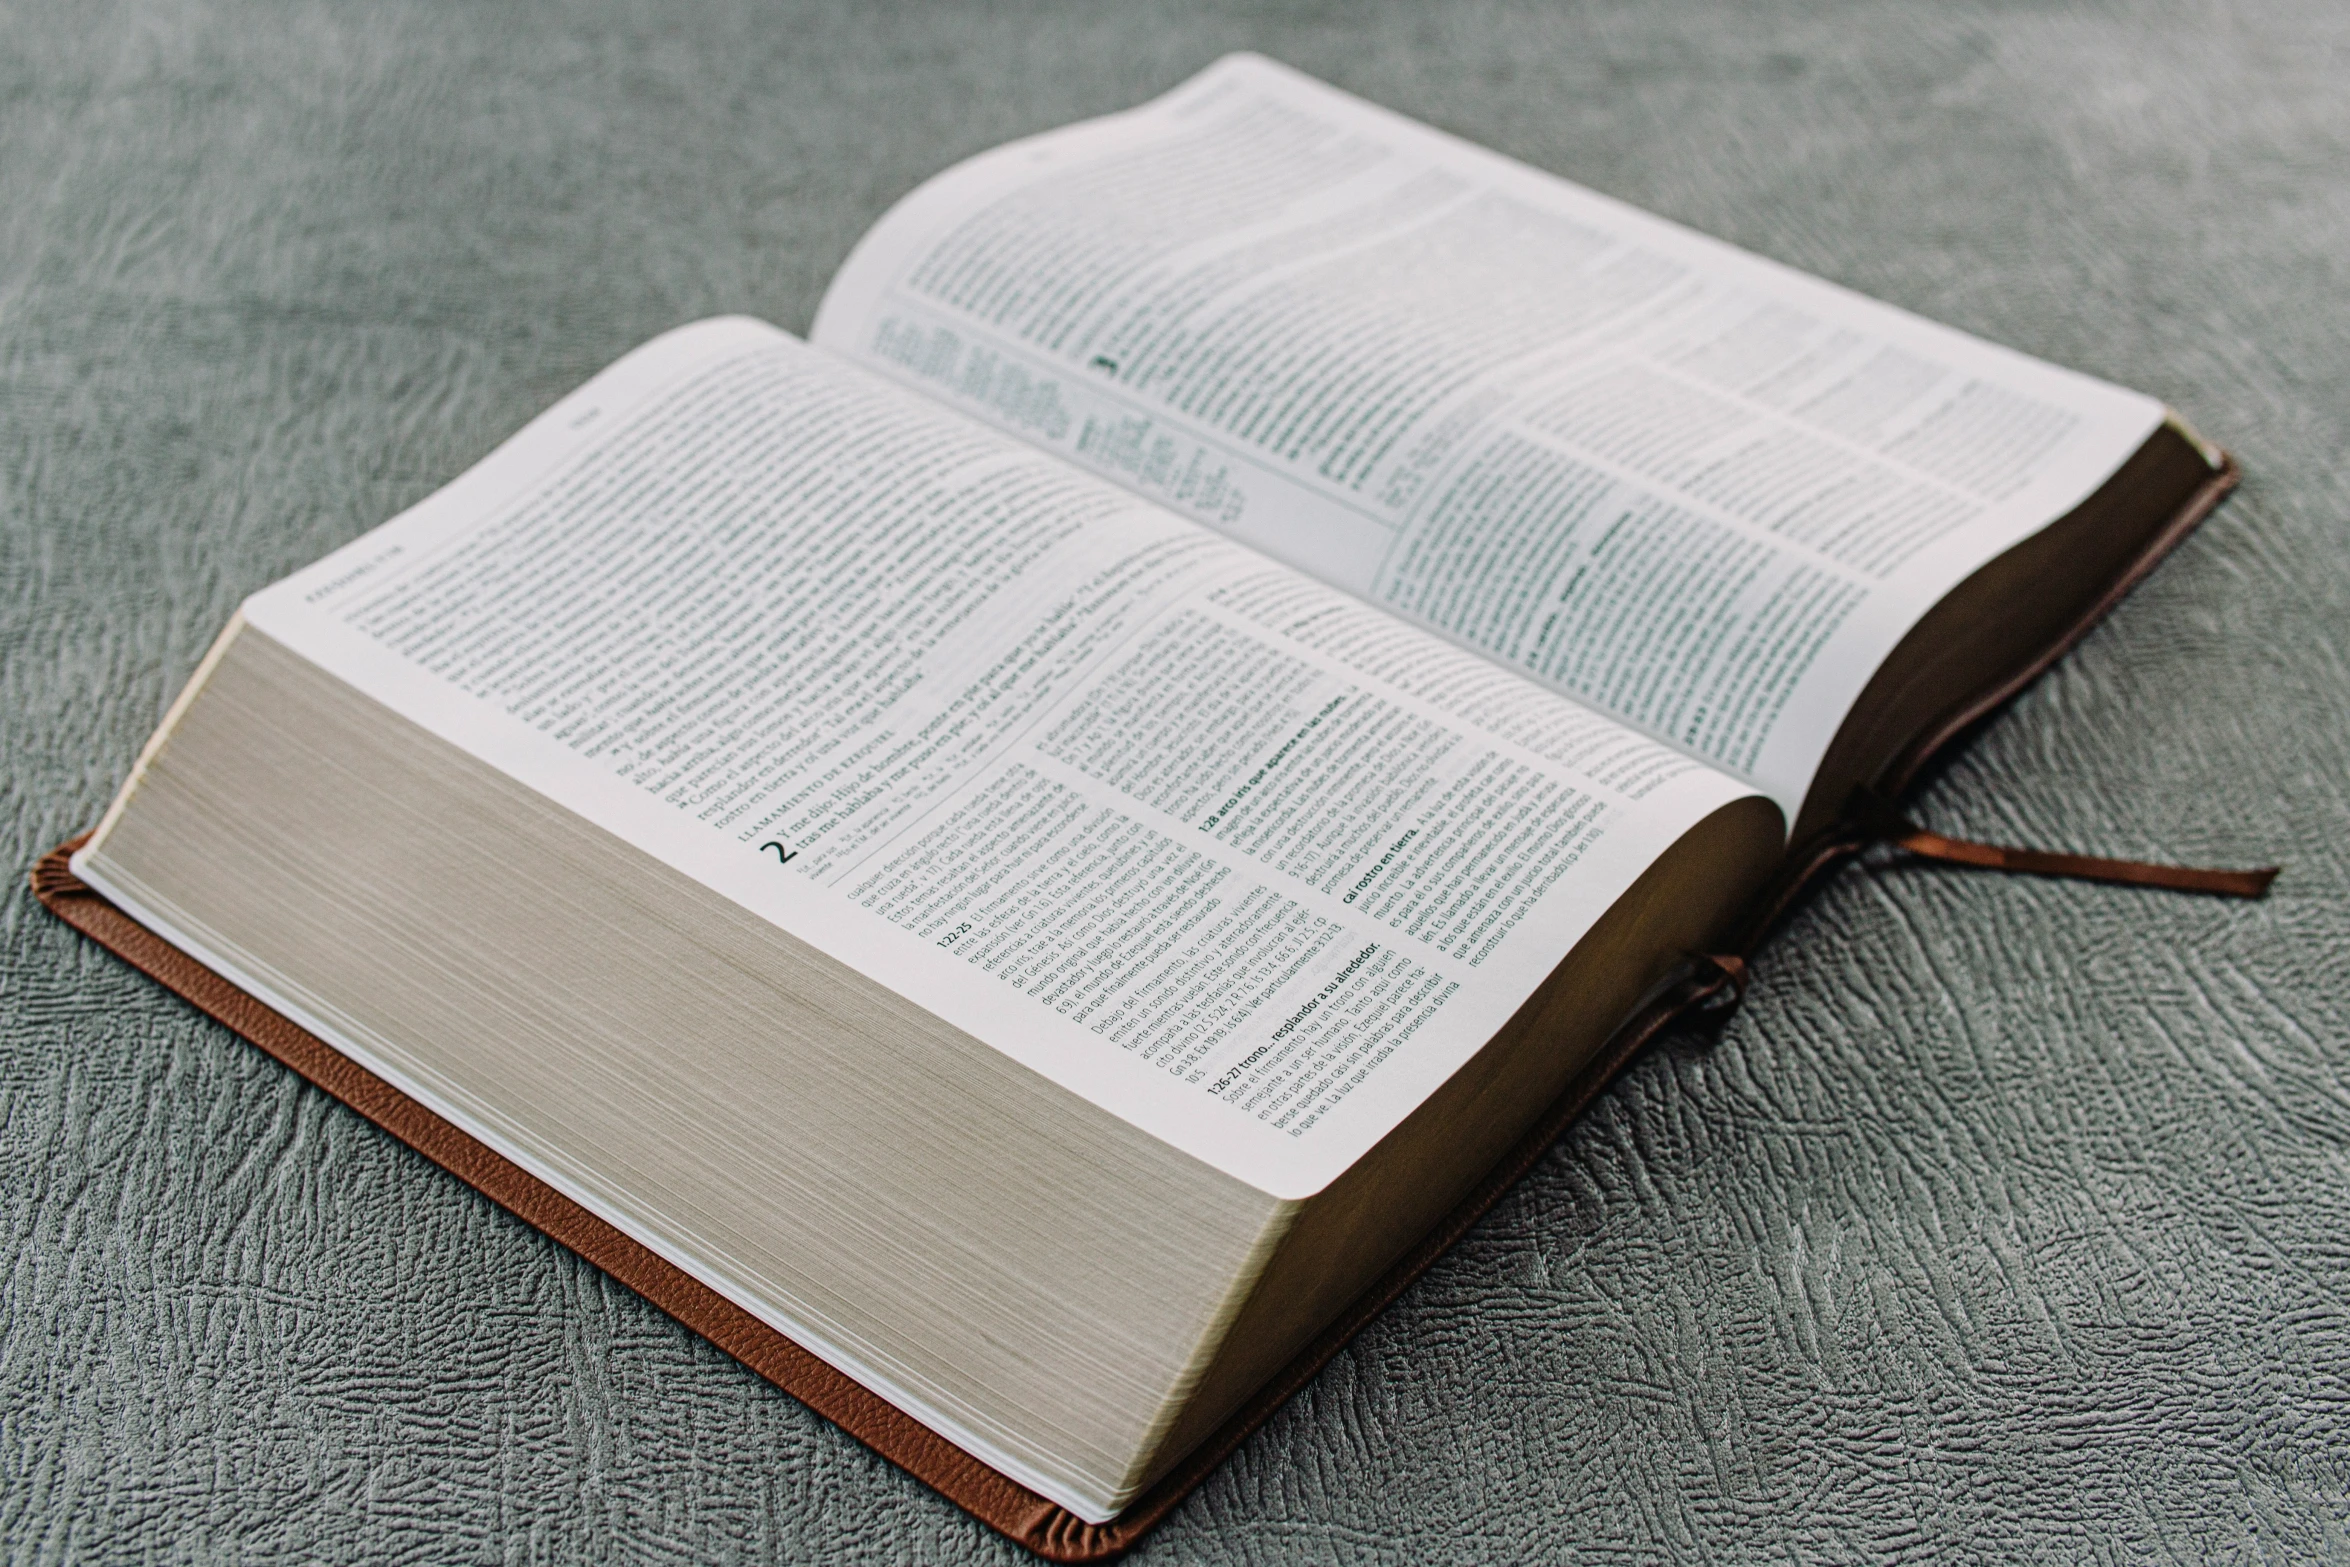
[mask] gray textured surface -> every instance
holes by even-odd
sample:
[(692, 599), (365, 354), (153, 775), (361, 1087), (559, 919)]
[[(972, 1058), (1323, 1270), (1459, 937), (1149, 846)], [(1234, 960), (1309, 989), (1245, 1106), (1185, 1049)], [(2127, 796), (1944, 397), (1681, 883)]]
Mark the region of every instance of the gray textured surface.
[[(1140, 1560), (2350, 1559), (2350, 500), (2350, 15), (2330, 0), (2075, 11), (1891, 0), (1768, 17), (1743, 6), (783, 8), (590, 0), (563, 6), (97, 1), (0, 7), (0, 704), (10, 875), (94, 816), (237, 598), (414, 501), (613, 356), (667, 325), (737, 308), (804, 329), (829, 271), (890, 198), (963, 152), (1148, 95), (1230, 47), (1253, 46), (1444, 126), (1862, 290), (2170, 399), (2243, 455), (2248, 487), (2097, 636), (1947, 773), (1925, 807), (1936, 825), (2055, 845), (2290, 867), (2265, 906), (1888, 867), (1846, 877), (1767, 952), (1753, 1004), (1711, 1051), (1681, 1045), (1640, 1066), (1505, 1204), (1153, 1537)], [(680, 1329), (49, 921), (20, 889), (0, 900), (0, 1547), (7, 1560), (1006, 1560), (1018, 1554)]]

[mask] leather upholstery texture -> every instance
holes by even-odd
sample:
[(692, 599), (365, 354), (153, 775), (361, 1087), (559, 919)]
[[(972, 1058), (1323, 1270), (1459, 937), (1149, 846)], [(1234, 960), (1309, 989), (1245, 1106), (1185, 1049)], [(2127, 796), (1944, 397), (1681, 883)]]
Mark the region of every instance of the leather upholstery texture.
[(1522, 1183), (1137, 1549), (1134, 1562), (2350, 1558), (2350, 354), (2350, 12), (2326, 0), (2081, 8), (1886, 0), (1804, 8), (1725, 4), (987, 5), (252, 0), (0, 0), (0, 730), (13, 890), (0, 900), (0, 1559), (13, 1561), (1023, 1561), (1030, 1559), (668, 1318), (47, 916), (20, 877), (52, 845), (89, 825), (237, 601), (425, 495), (602, 365), (668, 325), (737, 309), (804, 331), (830, 272), (890, 200), (965, 153), (1150, 96), (1231, 48), (1256, 48), (1410, 114), (1840, 283), (2167, 400), (2243, 461), (2245, 486), (2086, 642), (1928, 781), (1910, 814), (1951, 835), (2144, 859), (2286, 868), (2261, 904), (1874, 861), (1847, 870), (1758, 953), (1746, 1008), (1715, 1038), (1673, 1040), (1633, 1065)]

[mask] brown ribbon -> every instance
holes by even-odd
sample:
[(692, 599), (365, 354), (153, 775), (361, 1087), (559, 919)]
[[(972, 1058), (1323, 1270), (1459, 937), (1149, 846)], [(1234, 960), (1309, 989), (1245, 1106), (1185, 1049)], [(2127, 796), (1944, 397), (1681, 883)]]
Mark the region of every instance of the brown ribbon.
[(1691, 967), (1686, 989), (1680, 1001), (1680, 1015), (1723, 1021), (1743, 1004), (1750, 970), (1744, 958), (1737, 955), (1693, 952), (1689, 955)]
[(2261, 899), (2282, 868), (2275, 866), (2249, 870), (2199, 868), (1985, 844), (1930, 832), (1905, 819), (1883, 798), (1862, 790), (1856, 797), (1856, 813), (1873, 839), (1920, 858), (1950, 864), (2028, 874), (2143, 886), (2248, 899)]

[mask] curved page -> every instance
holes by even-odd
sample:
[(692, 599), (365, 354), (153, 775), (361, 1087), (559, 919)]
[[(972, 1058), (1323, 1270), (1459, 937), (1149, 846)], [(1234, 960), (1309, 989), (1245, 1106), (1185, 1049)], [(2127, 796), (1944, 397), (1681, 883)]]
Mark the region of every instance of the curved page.
[(1345, 1169), (1485, 1042), (1649, 863), (1699, 819), (1749, 791), (1729, 778), (1072, 467), (755, 322), (728, 319), (679, 330), (630, 355), (422, 505), (246, 603), (250, 624), (409, 718), (1165, 1142), (1279, 1197), (1307, 1196)]
[(811, 339), (921, 388), (1754, 782), (1794, 820), (1827, 746), (1870, 675), (1919, 617), (1977, 567), (2075, 506), (2148, 438), (2165, 414), (2153, 400), (2003, 350), (1771, 263), (1371, 106), (1258, 57), (1232, 56), (1148, 107), (1009, 145), (963, 164), (908, 196), (861, 244), (827, 295)]

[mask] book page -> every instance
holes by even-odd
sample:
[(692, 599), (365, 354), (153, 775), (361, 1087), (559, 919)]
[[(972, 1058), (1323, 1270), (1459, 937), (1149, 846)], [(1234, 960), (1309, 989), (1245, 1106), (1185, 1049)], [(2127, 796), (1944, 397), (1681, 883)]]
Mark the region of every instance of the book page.
[(1485, 1042), (1653, 859), (1707, 814), (1752, 792), (1725, 775), (1066, 464), (760, 324), (732, 319), (682, 329), (629, 356), (427, 502), (246, 604), (249, 623), (412, 720), (1099, 1105), (1224, 1171), (1280, 1196), (1307, 1196), (1352, 1163)]
[(1794, 819), (1829, 742), (1876, 667), (1922, 614), (1977, 567), (2082, 501), (2154, 431), (2165, 413), (2154, 401), (1995, 347), (1763, 260), (1376, 108), (1263, 59), (1236, 55), (1146, 108), (1013, 144), (959, 166), (903, 200), (861, 244), (828, 293), (811, 340), (944, 399), (1756, 783)]

